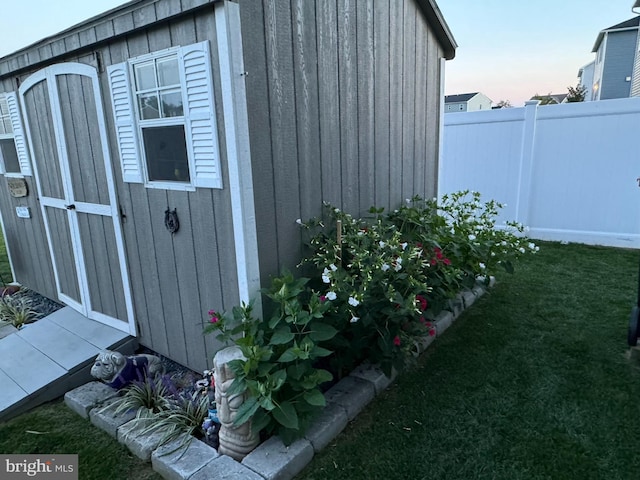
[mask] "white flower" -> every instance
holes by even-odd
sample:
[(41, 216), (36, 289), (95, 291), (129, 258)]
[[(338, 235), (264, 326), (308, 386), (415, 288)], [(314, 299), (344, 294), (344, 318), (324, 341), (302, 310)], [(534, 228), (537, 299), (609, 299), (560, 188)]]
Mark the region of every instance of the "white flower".
[(330, 278), (329, 273), (330, 273), (328, 269), (326, 268), (325, 268), (322, 274), (322, 281), (325, 283), (330, 283)]
[(365, 233), (361, 230), (357, 232), (358, 237), (359, 236), (363, 236), (364, 234)]
[(486, 266), (484, 263), (480, 262), (479, 265), (480, 269), (483, 270), (487, 267)]
[(337, 294), (335, 292), (331, 291), (326, 294), (326, 298), (329, 300), (335, 300), (337, 298)]
[(540, 250), (539, 246), (536, 246), (535, 249), (536, 253), (537, 252)]
[(353, 316), (352, 317), (350, 320), (350, 323), (357, 323), (359, 321), (359, 317)]
[(390, 268), (390, 266), (386, 263), (385, 263), (381, 266), (381, 270), (384, 272), (388, 271)]
[(507, 246), (507, 242), (503, 240), (501, 243), (502, 246)]
[(397, 272), (401, 270), (402, 268), (402, 258), (397, 258), (393, 269)]
[(355, 298), (351, 296), (350, 296), (348, 300), (349, 305), (354, 306), (352, 307), (356, 307), (358, 306), (360, 302)]
[(531, 242), (529, 243), (528, 244), (529, 249), (534, 250), (535, 250), (536, 246), (534, 243)]
[(380, 248), (384, 248), (386, 245), (386, 243), (382, 241), (379, 241), (379, 244)]
[(471, 234), (469, 235), (468, 236), (469, 240), (473, 241), (476, 240), (476, 236), (472, 234)]
[(405, 242), (401, 244), (402, 249), (405, 250), (407, 248), (408, 244), (409, 243)]
[(519, 252), (523, 254), (525, 253), (525, 249), (522, 247), (521, 246), (518, 250), (521, 251)]
[(329, 267), (333, 272), (337, 271), (337, 266), (336, 268), (335, 264), (331, 264)]
[(340, 213), (340, 209), (336, 208), (334, 210), (335, 213)]
[(495, 255), (495, 252), (491, 252), (491, 256), (494, 257), (495, 257), (496, 253)]

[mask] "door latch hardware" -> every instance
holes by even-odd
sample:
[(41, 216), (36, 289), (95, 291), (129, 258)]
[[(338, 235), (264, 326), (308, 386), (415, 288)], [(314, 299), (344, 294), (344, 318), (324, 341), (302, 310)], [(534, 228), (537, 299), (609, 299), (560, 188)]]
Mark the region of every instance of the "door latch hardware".
[(65, 205), (65, 208), (68, 210), (75, 210), (76, 208), (77, 207), (73, 204), (69, 204), (71, 205)]

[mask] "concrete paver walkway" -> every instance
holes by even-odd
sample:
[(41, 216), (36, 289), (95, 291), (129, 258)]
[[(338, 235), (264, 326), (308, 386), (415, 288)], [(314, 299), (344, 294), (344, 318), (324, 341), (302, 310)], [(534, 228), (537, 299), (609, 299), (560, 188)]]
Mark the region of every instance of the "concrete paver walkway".
[(90, 369), (97, 354), (104, 349), (117, 350), (130, 355), (137, 346), (137, 340), (123, 332), (85, 317), (69, 307), (64, 307), (56, 312), (5, 337), (0, 339), (0, 421), (6, 420), (40, 404), (59, 397), (68, 391), (91, 380)]

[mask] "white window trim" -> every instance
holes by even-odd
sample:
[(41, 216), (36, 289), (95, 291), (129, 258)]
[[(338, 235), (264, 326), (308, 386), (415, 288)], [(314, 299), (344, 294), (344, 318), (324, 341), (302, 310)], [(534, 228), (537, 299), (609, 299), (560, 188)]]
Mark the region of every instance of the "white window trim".
[(7, 172), (2, 154), (0, 152), (0, 174), (8, 178), (22, 178), (32, 175), (29, 155), (26, 143), (26, 140), (18, 98), (16, 92), (7, 92), (5, 93), (0, 93), (0, 98), (6, 99), (9, 111), (9, 116), (12, 126), (12, 133), (8, 134), (0, 134), (0, 140), (12, 139), (16, 150), (20, 171), (18, 172)]
[[(108, 70), (110, 88), (123, 176), (124, 182), (141, 183), (146, 187), (167, 190), (193, 191), (197, 188), (222, 188), (221, 162), (216, 117), (216, 111), (209, 48), (209, 42), (205, 41), (183, 47), (173, 47), (132, 58), (123, 63), (110, 66)], [(178, 60), (184, 115), (180, 117), (170, 117), (158, 119), (141, 120), (136, 96), (135, 77), (135, 66), (140, 64), (176, 54)], [(142, 133), (142, 128), (169, 125), (184, 125), (190, 182), (166, 181), (151, 181), (149, 177)], [(202, 103), (203, 94), (206, 98), (206, 103)], [(190, 76), (188, 72), (193, 70), (194, 74)]]

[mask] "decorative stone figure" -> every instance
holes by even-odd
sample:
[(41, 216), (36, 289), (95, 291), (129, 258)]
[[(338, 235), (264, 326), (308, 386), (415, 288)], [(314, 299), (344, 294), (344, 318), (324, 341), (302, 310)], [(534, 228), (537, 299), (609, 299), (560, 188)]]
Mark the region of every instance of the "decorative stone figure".
[(240, 359), (245, 359), (239, 347), (233, 346), (219, 351), (214, 358), (215, 396), (217, 411), (221, 426), (219, 433), (219, 444), (218, 453), (230, 456), (239, 462), (259, 444), (259, 432), (254, 432), (250, 421), (238, 426), (233, 424), (239, 408), (246, 401), (246, 393), (230, 395), (228, 391), (235, 378), (233, 371), (229, 368), (228, 363), (233, 360)]
[(118, 390), (128, 385), (136, 380), (141, 380), (148, 376), (152, 376), (162, 371), (162, 365), (159, 357), (145, 354), (130, 356), (125, 356), (119, 352), (115, 351), (105, 350), (98, 355), (91, 369), (91, 375), (104, 382), (111, 387)]

